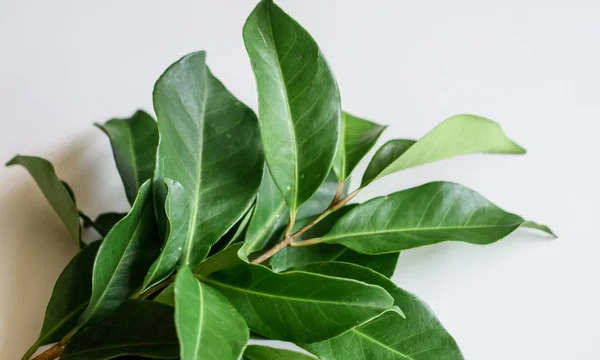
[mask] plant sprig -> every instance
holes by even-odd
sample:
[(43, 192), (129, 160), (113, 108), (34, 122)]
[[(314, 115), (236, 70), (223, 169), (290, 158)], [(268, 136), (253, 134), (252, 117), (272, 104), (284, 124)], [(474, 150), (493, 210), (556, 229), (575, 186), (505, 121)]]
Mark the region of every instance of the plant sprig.
[[(169, 67), (155, 83), (153, 101), (157, 120), (144, 111), (96, 125), (108, 136), (131, 210), (126, 214), (106, 212), (93, 219), (78, 207), (72, 189), (59, 179), (51, 163), (38, 157), (17, 156), (6, 165), (21, 165), (29, 171), (67, 229), (73, 243), (81, 249), (62, 272), (55, 285), (39, 337), (22, 358), (29, 360), (41, 346), (55, 344), (34, 359), (99, 360), (128, 355), (144, 359), (161, 358), (238, 360), (276, 358), (346, 360), (360, 359), (364, 350), (374, 358), (404, 358), (463, 360), (460, 348), (426, 304), (390, 281), (401, 251), (451, 240), (482, 245), (496, 242), (522, 226), (553, 234), (550, 229), (503, 210), (473, 190), (451, 182), (433, 182), (354, 204), (349, 204), (365, 187), (387, 175), (456, 156), (479, 153), (524, 155), (525, 150), (506, 136), (498, 124), (483, 117), (465, 114), (450, 117), (419, 139), (391, 139), (378, 148), (369, 161), (358, 187), (350, 189), (351, 175), (376, 144), (386, 127), (342, 111), (338, 86), (321, 49), (306, 30), (270, 0), (262, 0), (245, 21), (243, 36), (256, 81), (259, 101), (258, 114), (234, 97), (208, 68), (204, 51), (188, 54)], [(312, 355), (262, 346), (248, 345), (250, 332), (268, 339), (295, 343)], [(86, 228), (93, 228), (103, 239), (85, 244)]]

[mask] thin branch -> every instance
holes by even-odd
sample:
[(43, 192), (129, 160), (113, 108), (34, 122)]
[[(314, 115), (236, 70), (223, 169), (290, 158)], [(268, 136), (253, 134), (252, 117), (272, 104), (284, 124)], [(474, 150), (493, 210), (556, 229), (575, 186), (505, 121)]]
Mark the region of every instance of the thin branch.
[(64, 346), (59, 343), (58, 343), (53, 346), (39, 355), (32, 359), (35, 360), (53, 360), (59, 358), (62, 353), (64, 349)]
[(293, 247), (298, 247), (314, 245), (318, 244), (322, 242), (321, 238), (313, 238), (311, 239), (303, 240), (295, 242), (290, 243), (290, 246)]
[[(251, 262), (254, 264), (259, 264), (267, 260), (275, 254), (288, 246), (292, 244), (293, 240), (297, 238), (321, 221), (330, 214), (338, 210), (345, 205), (359, 193), (363, 188), (358, 188), (336, 203), (331, 205), (321, 214), (292, 235), (287, 235), (289, 232), (289, 224), (283, 240)], [(312, 243), (305, 245), (313, 245)]]

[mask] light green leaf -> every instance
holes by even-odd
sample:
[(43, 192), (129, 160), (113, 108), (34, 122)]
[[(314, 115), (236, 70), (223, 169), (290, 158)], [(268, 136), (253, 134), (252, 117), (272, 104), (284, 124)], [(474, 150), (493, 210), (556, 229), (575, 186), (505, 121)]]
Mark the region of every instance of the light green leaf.
[(54, 209), (69, 232), (75, 244), (80, 248), (80, 222), (77, 208), (74, 199), (70, 194), (70, 188), (65, 187), (56, 174), (53, 165), (47, 160), (37, 157), (17, 155), (5, 165), (7, 166), (16, 165), (21, 165), (27, 169), (38, 185), (44, 195), (50, 204)]
[(367, 254), (382, 254), (452, 240), (482, 245), (494, 242), (506, 236), (520, 226), (524, 220), (520, 216), (507, 212), (496, 206), (476, 192), (458, 184), (446, 182), (435, 182), (370, 200), (354, 208), (337, 222), (329, 233), (320, 239), (321, 242), (342, 244), (356, 251)]
[[(240, 258), (247, 262), (251, 254), (261, 250), (280, 233), (289, 220), (289, 212), (284, 199), (271, 177), (267, 168), (265, 168), (261, 185), (257, 197), (257, 203), (245, 237), (244, 244), (239, 253)], [(326, 180), (319, 188), (316, 193), (300, 207), (297, 216), (301, 219), (311, 217), (324, 211), (331, 203), (336, 193), (338, 185), (338, 181), (334, 173), (331, 171)], [(347, 183), (343, 190), (342, 195), (344, 196), (347, 191)], [(296, 226), (294, 230), (299, 229)]]
[(242, 317), (223, 295), (216, 290), (205, 284), (200, 283), (194, 276), (189, 268), (185, 267), (178, 272), (175, 284), (175, 319), (177, 331), (181, 346), (181, 360), (207, 359), (222, 360), (236, 360), (240, 358), (248, 342), (249, 336), (249, 330)]
[[(181, 184), (183, 191), (183, 201), (172, 204), (167, 215), (174, 230), (169, 236), (183, 238), (170, 240), (182, 245), (181, 265), (197, 266), (207, 255), (211, 246), (229, 230), (247, 211), (253, 200), (259, 185), (264, 161), (257, 119), (253, 111), (236, 99), (212, 74), (206, 65), (204, 52), (197, 52), (186, 56), (168, 68), (156, 83), (154, 91), (154, 105), (158, 120), (160, 137), (155, 175), (157, 185), (162, 187), (164, 179), (171, 179)], [(165, 192), (158, 189), (157, 194)]]
[(543, 224), (539, 224), (535, 222), (531, 221), (524, 221), (521, 225), (521, 227), (525, 228), (529, 228), (541, 231), (546, 233), (550, 235), (555, 238), (559, 237), (547, 226)]
[(250, 345), (245, 349), (243, 356), (243, 360), (310, 360), (315, 359), (314, 357), (289, 350), (257, 345)]
[(207, 277), (200, 276), (201, 281), (217, 289), (226, 296), (242, 315), (251, 329), (259, 334), (275, 340), (282, 340), (307, 343), (323, 340), (337, 335), (376, 316), (393, 305), (393, 299), (382, 288), (351, 280), (341, 279), (298, 271), (294, 271), (278, 274), (260, 265), (245, 264), (213, 273)]
[(332, 165), (339, 138), (341, 106), (338, 87), (329, 67), (315, 41), (300, 25), (269, 0), (265, 0), (260, 2), (248, 18), (243, 28), (243, 37), (256, 79), (259, 99), (259, 115), (262, 139), (267, 164), (275, 182), (282, 192), (293, 218), (300, 205), (310, 198), (326, 178)]
[(65, 360), (99, 360), (110, 359), (126, 355), (150, 357), (156, 359), (169, 359), (176, 358), (179, 354), (179, 345), (173, 320), (174, 314), (173, 307), (146, 300), (127, 300), (115, 312), (102, 320), (77, 334), (69, 341), (60, 359)]
[(127, 299), (141, 289), (142, 282), (150, 266), (158, 255), (160, 246), (157, 233), (152, 201), (150, 181), (146, 181), (141, 188), (129, 214), (115, 225), (102, 242), (95, 260), (92, 279), (92, 292), (89, 305), (79, 319), (80, 326), (96, 322), (114, 311)]
[(325, 341), (303, 346), (323, 360), (385, 359), (404, 360), (463, 360), (462, 355), (456, 343), (452, 337), (445, 329), (427, 305), (413, 295), (399, 288), (389, 279), (373, 271), (353, 264), (330, 262), (305, 266), (301, 270), (337, 277), (349, 278), (371, 284), (380, 286), (388, 291), (394, 299), (394, 304), (402, 310), (403, 316), (397, 311), (387, 311), (378, 317), (337, 337)]
[[(392, 275), (398, 259), (399, 253), (394, 253), (378, 255), (368, 255), (355, 252), (344, 246), (335, 244), (317, 244), (312, 246), (298, 247), (287, 247), (275, 254), (270, 260), (270, 265), (274, 271), (281, 272), (290, 268), (325, 261), (337, 261), (355, 263), (371, 268), (388, 276)], [(296, 239), (299, 240), (308, 239), (322, 236), (329, 232), (336, 221), (357, 205), (353, 204), (344, 207), (328, 216)], [(297, 222), (297, 226), (302, 227), (313, 219), (309, 218)]]
[(236, 265), (243, 264), (243, 262), (237, 255), (238, 252), (242, 245), (241, 243), (236, 243), (225, 249), (208, 258), (199, 265), (193, 269), (193, 273), (201, 275), (206, 276), (214, 272), (228, 268)]
[(143, 111), (139, 110), (129, 118), (119, 119), (112, 119), (103, 124), (94, 124), (99, 128), (109, 137), (111, 144), (116, 164), (124, 185), (127, 197), (130, 203), (133, 204), (140, 186), (147, 180), (151, 178), (154, 166), (156, 155), (156, 150), (158, 143), (158, 129), (155, 121), (150, 115)]
[(368, 167), (363, 177), (362, 186), (391, 173), (460, 155), (477, 153), (512, 154), (524, 154), (525, 150), (506, 136), (499, 125), (495, 122), (475, 115), (457, 115), (442, 122), (431, 131), (407, 149), (405, 148), (409, 141), (401, 139), (399, 142), (385, 145), (386, 149), (377, 152)]
[(354, 116), (342, 111), (340, 141), (333, 168), (336, 174), (341, 181), (345, 181), (364, 156), (371, 150), (386, 127)]
[(60, 341), (67, 333), (77, 325), (78, 318), (83, 312), (88, 304), (91, 292), (91, 288), (92, 270), (95, 258), (100, 242), (93, 242), (87, 246), (72, 259), (59, 276), (55, 284), (52, 295), (47, 306), (43, 324), (40, 334), (37, 340), (23, 357), (24, 360), (29, 359), (36, 351), (40, 346)]

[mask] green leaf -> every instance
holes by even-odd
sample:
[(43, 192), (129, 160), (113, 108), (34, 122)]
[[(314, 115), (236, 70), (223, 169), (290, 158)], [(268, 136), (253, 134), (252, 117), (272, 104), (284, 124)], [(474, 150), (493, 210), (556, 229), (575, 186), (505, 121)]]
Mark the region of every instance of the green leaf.
[(444, 121), (410, 147), (410, 140), (401, 140), (385, 144), (383, 148), (375, 154), (363, 177), (362, 186), (391, 173), (460, 155), (477, 153), (514, 154), (524, 154), (525, 150), (506, 136), (499, 125), (493, 121), (473, 115), (458, 115)]
[(387, 311), (380, 316), (335, 338), (321, 342), (303, 346), (323, 360), (381, 359), (416, 360), (463, 360), (462, 355), (456, 343), (452, 337), (445, 329), (427, 305), (413, 295), (399, 288), (389, 279), (371, 270), (352, 264), (331, 262), (304, 266), (301, 270), (337, 277), (349, 278), (371, 284), (380, 286), (388, 291), (394, 299), (394, 304), (402, 310), (404, 317), (396, 311)]
[(535, 222), (531, 221), (524, 221), (521, 225), (521, 227), (525, 228), (529, 228), (541, 231), (546, 233), (550, 235), (555, 238), (559, 237), (547, 226), (543, 224), (539, 224)]
[(244, 236), (246, 232), (254, 211), (254, 206), (252, 206), (240, 220), (220, 239), (211, 248), (208, 257), (211, 257), (219, 252), (232, 246), (236, 243), (243, 241)]
[[(265, 248), (267, 244), (277, 236), (289, 220), (289, 212), (284, 199), (271, 177), (267, 168), (265, 168), (261, 185), (257, 197), (257, 203), (245, 236), (244, 245), (240, 251), (239, 256), (247, 262), (250, 255)], [(316, 193), (300, 207), (297, 215), (299, 219), (307, 218), (321, 213), (329, 206), (336, 194), (338, 185), (338, 181), (334, 173), (331, 171), (326, 180), (319, 188)], [(347, 182), (341, 195), (345, 196), (349, 183)]]
[(157, 233), (152, 203), (150, 181), (146, 181), (141, 188), (129, 214), (114, 226), (101, 243), (94, 265), (92, 280), (92, 292), (89, 305), (79, 319), (79, 326), (96, 322), (114, 311), (128, 298), (141, 289), (142, 282), (150, 266), (158, 255), (160, 243), (157, 238)]
[(80, 211), (79, 214), (83, 221), (83, 224), (85, 228), (91, 227), (99, 233), (103, 237), (107, 235), (115, 224), (128, 214), (126, 213), (121, 213), (113, 212), (103, 213), (97, 216), (95, 220), (90, 219), (89, 217)]
[(149, 288), (164, 280), (174, 272), (180, 259), (185, 243), (185, 238), (179, 235), (187, 231), (185, 222), (177, 221), (171, 217), (183, 217), (187, 215), (179, 212), (182, 210), (179, 206), (186, 202), (186, 193), (180, 183), (166, 178), (164, 182), (166, 186), (166, 194), (163, 194), (167, 228), (166, 241), (163, 246), (160, 254), (151, 266), (144, 280), (143, 287), (145, 289)]
[(127, 197), (130, 203), (133, 204), (139, 188), (144, 182), (152, 177), (156, 154), (156, 150), (158, 143), (158, 129), (155, 121), (150, 115), (143, 111), (139, 110), (129, 118), (119, 119), (112, 119), (103, 124), (94, 124), (99, 128), (109, 137), (113, 151), (116, 164), (124, 185)]
[(228, 268), (236, 265), (243, 264), (243, 262), (237, 255), (238, 252), (242, 245), (241, 243), (236, 243), (225, 249), (208, 258), (199, 265), (193, 269), (193, 273), (201, 275), (206, 276), (214, 272)]
[(37, 157), (17, 155), (5, 165), (7, 166), (16, 165), (21, 165), (27, 169), (38, 185), (44, 195), (50, 204), (54, 209), (69, 232), (75, 244), (80, 248), (80, 222), (77, 208), (74, 199), (70, 194), (70, 188), (66, 188), (56, 174), (53, 165), (47, 160)]
[[(270, 260), (270, 265), (274, 271), (281, 272), (293, 267), (297, 267), (313, 263), (325, 261), (338, 261), (356, 263), (385, 274), (387, 276), (391, 276), (395, 269), (399, 253), (395, 253), (378, 255), (367, 255), (355, 252), (344, 246), (335, 244), (317, 244), (312, 246), (298, 247), (287, 247), (275, 254)], [(344, 207), (337, 211), (331, 214), (300, 236), (298, 240), (308, 239), (322, 236), (329, 232), (336, 221), (357, 205), (352, 204)], [(313, 219), (309, 218), (298, 222), (296, 226), (301, 227)]]
[(295, 271), (278, 274), (260, 265), (244, 264), (214, 273), (207, 277), (200, 276), (201, 280), (217, 289), (227, 297), (242, 315), (250, 328), (259, 334), (275, 340), (283, 340), (308, 343), (330, 338), (374, 317), (392, 306), (393, 300), (382, 288), (351, 280), (341, 279), (299, 271)]
[(339, 137), (341, 107), (338, 87), (329, 67), (315, 41), (300, 25), (269, 0), (260, 2), (249, 16), (244, 26), (243, 37), (256, 79), (259, 99), (259, 115), (262, 139), (267, 163), (274, 180), (281, 191), (292, 213), (292, 218), (302, 203), (310, 198), (327, 177), (335, 155)]
[(226, 360), (236, 360), (240, 358), (249, 340), (249, 330), (242, 317), (223, 295), (209, 286), (201, 283), (195, 278), (190, 269), (186, 267), (178, 272), (175, 284), (175, 319), (177, 331), (181, 346), (181, 360), (205, 359)]
[(52, 295), (47, 306), (43, 324), (40, 334), (37, 340), (28, 351), (23, 358), (25, 360), (29, 359), (36, 351), (40, 346), (60, 341), (63, 337), (77, 325), (78, 318), (82, 314), (86, 307), (90, 298), (91, 290), (92, 269), (96, 255), (100, 242), (93, 242), (87, 246), (72, 259), (59, 276), (55, 284)]
[(160, 139), (157, 155), (156, 173), (157, 185), (162, 186), (163, 179), (171, 179), (180, 183), (183, 190), (183, 201), (172, 204), (167, 215), (174, 230), (169, 236), (183, 238), (170, 240), (182, 245), (181, 265), (197, 266), (207, 255), (211, 246), (229, 230), (248, 210), (259, 186), (264, 162), (257, 119), (254, 113), (231, 94), (212, 74), (205, 63), (205, 52), (196, 52), (184, 57), (167, 69), (157, 82), (154, 89), (154, 105), (158, 120)]
[(173, 318), (174, 314), (173, 307), (146, 300), (127, 300), (115, 312), (98, 323), (75, 335), (67, 345), (60, 359), (65, 360), (99, 360), (110, 359), (120, 356), (126, 355), (150, 357), (157, 359), (167, 359), (176, 358), (180, 352)]
[(345, 181), (364, 156), (371, 150), (386, 127), (354, 116), (342, 111), (341, 124), (341, 133), (339, 146), (334, 163), (333, 168), (338, 177), (341, 181)]
[(310, 360), (315, 359), (314, 357), (289, 350), (257, 345), (249, 345), (244, 352), (243, 356), (243, 360)]
[(447, 241), (460, 241), (482, 245), (492, 243), (506, 236), (520, 226), (524, 220), (520, 216), (507, 212), (496, 206), (476, 192), (458, 184), (446, 182), (434, 182), (414, 188), (370, 200), (354, 208), (337, 222), (329, 233), (317, 241), (328, 243), (339, 243), (364, 254), (382, 254)]

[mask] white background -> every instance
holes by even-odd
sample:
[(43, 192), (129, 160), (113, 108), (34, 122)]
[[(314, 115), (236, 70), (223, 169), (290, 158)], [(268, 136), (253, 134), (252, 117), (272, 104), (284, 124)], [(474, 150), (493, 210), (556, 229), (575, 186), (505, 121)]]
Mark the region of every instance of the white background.
[[(279, 4), (309, 30), (321, 46), (337, 76), (345, 110), (390, 126), (384, 137), (418, 138), (448, 116), (469, 111), (499, 121), (509, 136), (529, 150), (526, 156), (468, 156), (391, 175), (371, 186), (359, 200), (435, 180), (454, 180), (477, 190), (502, 207), (551, 226), (561, 238), (554, 240), (526, 230), (488, 247), (449, 243), (402, 253), (394, 281), (425, 299), (458, 341), (467, 360), (595, 359), (600, 338), (599, 238), (592, 230), (598, 223), (598, 139), (600, 107), (600, 4), (596, 1), (522, 1), (366, 1), (282, 0)], [(59, 175), (73, 186), (80, 207), (92, 216), (102, 211), (127, 209), (124, 195), (106, 137), (91, 123), (131, 115), (137, 107), (151, 111), (151, 93), (154, 81), (168, 65), (189, 52), (206, 48), (210, 67), (237, 97), (256, 109), (255, 84), (243, 44), (240, 30), (255, 1), (33, 1), (1, 0), (0, 9), (0, 160), (7, 161), (17, 152), (47, 157), (55, 163)], [(54, 281), (75, 251), (58, 219), (23, 168), (0, 168), (0, 359), (18, 359), (37, 336)]]

